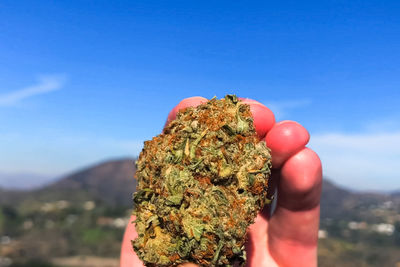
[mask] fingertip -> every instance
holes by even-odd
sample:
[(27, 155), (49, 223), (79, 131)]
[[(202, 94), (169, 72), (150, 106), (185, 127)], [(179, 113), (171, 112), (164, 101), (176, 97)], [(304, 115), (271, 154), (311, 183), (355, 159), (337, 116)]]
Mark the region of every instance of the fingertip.
[(291, 156), (305, 147), (309, 140), (310, 136), (307, 130), (300, 124), (296, 122), (292, 121), (283, 121), (275, 124), (272, 128), (266, 135), (265, 140), (267, 145), (271, 150), (272, 162), (273, 168), (278, 168)]
[(170, 112), (167, 119), (167, 123), (168, 123), (175, 119), (176, 117), (177, 112), (182, 109), (189, 107), (195, 107), (199, 105), (208, 101), (206, 98), (198, 96), (196, 96), (192, 97), (186, 98), (179, 102)]
[(292, 191), (301, 192), (303, 193), (308, 191), (313, 188), (313, 186), (321, 180), (322, 176), (322, 165), (319, 157), (311, 148), (305, 148), (300, 151), (287, 160), (287, 161), (283, 166), (281, 171), (281, 175), (285, 177), (285, 181), (287, 182), (286, 187)]
[(258, 135), (261, 139), (264, 138), (268, 131), (272, 128), (275, 123), (275, 117), (272, 111), (267, 107), (261, 103), (255, 100), (246, 98), (239, 98), (242, 102), (242, 103), (250, 105), (250, 108), (253, 118), (254, 125), (256, 129), (256, 131)]
[(319, 156), (314, 151), (309, 148), (304, 148), (298, 152), (287, 160), (282, 167), (281, 172), (281, 178), (279, 186), (279, 192), (285, 205), (293, 209), (307, 209), (316, 206), (319, 202), (322, 183), (322, 165)]

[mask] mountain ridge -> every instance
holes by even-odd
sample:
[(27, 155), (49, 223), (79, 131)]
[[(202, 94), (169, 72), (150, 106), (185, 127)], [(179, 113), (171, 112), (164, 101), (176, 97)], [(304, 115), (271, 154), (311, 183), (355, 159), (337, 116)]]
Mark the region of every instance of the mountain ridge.
[(45, 201), (68, 200), (73, 201), (94, 200), (103, 202), (108, 205), (113, 206), (117, 205), (128, 206), (132, 205), (131, 196), (136, 187), (136, 179), (134, 179), (135, 167), (134, 158), (124, 158), (105, 161), (89, 166), (65, 176), (52, 183), (36, 189), (26, 191), (20, 190), (8, 190), (0, 187), (0, 204), (14, 205), (26, 201)]
[[(120, 205), (128, 207), (132, 205), (132, 194), (136, 188), (136, 180), (134, 177), (135, 169), (134, 158), (124, 158), (122, 159), (116, 159), (100, 162), (71, 173), (50, 184), (44, 186), (40, 188), (28, 191), (8, 190), (0, 187), (0, 204), (14, 205), (26, 201), (51, 201), (64, 200), (77, 201), (92, 200), (99, 201), (111, 206), (116, 206)], [(321, 201), (321, 217), (325, 217), (352, 216), (352, 209), (364, 205), (369, 205), (382, 203), (394, 199), (400, 198), (400, 193), (387, 194), (383, 193), (355, 191), (341, 187), (328, 179), (324, 179), (323, 183)]]

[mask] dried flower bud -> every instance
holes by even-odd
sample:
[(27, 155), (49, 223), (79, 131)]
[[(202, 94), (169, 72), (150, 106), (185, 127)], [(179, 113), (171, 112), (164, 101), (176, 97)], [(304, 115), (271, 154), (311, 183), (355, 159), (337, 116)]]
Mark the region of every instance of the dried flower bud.
[(176, 266), (182, 263), (191, 262), (203, 266), (230, 266), (237, 262), (241, 264), (245, 262), (244, 244), (248, 226), (253, 222), (258, 212), (269, 201), (267, 197), (268, 181), (270, 175), (271, 161), (270, 153), (264, 141), (260, 141), (255, 131), (249, 105), (243, 104), (233, 95), (227, 95), (224, 99), (218, 100), (214, 98), (199, 106), (186, 108), (177, 114), (177, 118), (166, 127), (163, 133), (146, 142), (137, 162), (137, 176), (138, 182), (137, 191), (134, 195), (136, 221), (137, 239), (132, 241), (134, 249), (141, 260), (148, 266)]

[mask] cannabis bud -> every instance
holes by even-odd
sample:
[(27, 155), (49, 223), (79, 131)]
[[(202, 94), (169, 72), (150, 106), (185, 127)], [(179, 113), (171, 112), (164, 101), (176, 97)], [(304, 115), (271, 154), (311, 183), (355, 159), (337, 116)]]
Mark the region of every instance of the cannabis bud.
[(177, 118), (166, 127), (163, 133), (146, 142), (136, 163), (138, 184), (134, 198), (136, 221), (136, 229), (139, 237), (132, 241), (134, 249), (141, 260), (148, 266), (176, 266), (182, 263), (190, 262), (203, 266), (231, 266), (235, 263), (244, 264), (245, 260), (244, 244), (247, 228), (254, 220), (259, 210), (268, 202), (267, 195), (268, 182), (271, 166), (271, 157), (264, 141), (260, 141), (255, 131), (249, 105), (241, 103), (235, 95), (229, 95), (220, 100), (214, 98), (199, 106), (186, 108), (177, 114)]

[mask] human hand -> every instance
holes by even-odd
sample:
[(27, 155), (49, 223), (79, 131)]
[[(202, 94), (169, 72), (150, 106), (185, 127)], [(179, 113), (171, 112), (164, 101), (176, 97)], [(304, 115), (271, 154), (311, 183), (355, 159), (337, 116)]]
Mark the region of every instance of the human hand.
[[(243, 103), (249, 104), (253, 115), (255, 128), (259, 137), (266, 141), (267, 145), (271, 150), (273, 169), (271, 179), (272, 188), (276, 187), (278, 191), (276, 208), (271, 216), (270, 206), (266, 206), (255, 219), (255, 223), (249, 227), (248, 240), (246, 244), (247, 258), (246, 266), (294, 266), (299, 267), (303, 266), (310, 267), (317, 266), (317, 248), (322, 177), (322, 169), (320, 160), (316, 153), (305, 146), (309, 140), (309, 135), (306, 129), (296, 122), (290, 121), (275, 122), (275, 117), (269, 109), (257, 101), (249, 99), (241, 99)], [(120, 267), (144, 266), (132, 249), (131, 241), (137, 237), (134, 224), (129, 223), (126, 229), (122, 245)], [(196, 106), (208, 100), (202, 97), (193, 97), (182, 100), (168, 115), (167, 123), (175, 119), (178, 110), (191, 106)], [(197, 266), (192, 264), (185, 264), (185, 266)], [(131, 222), (135, 219), (131, 217)]]

